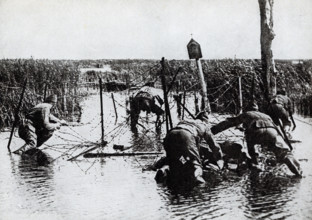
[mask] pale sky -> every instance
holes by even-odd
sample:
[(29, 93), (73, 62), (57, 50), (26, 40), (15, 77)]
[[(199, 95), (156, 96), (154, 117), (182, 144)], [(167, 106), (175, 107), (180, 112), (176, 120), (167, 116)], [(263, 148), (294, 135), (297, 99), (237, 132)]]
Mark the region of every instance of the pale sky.
[[(186, 47), (193, 33), (193, 38), (200, 43), (204, 59), (239, 58), (260, 58), (260, 20), (258, 0), (0, 0), (0, 58), (25, 58), (70, 59), (158, 59), (162, 57), (168, 59), (188, 59)], [(273, 54), (275, 59), (303, 59), (312, 58), (312, 0), (274, 0), (274, 29), (276, 36), (273, 42)]]

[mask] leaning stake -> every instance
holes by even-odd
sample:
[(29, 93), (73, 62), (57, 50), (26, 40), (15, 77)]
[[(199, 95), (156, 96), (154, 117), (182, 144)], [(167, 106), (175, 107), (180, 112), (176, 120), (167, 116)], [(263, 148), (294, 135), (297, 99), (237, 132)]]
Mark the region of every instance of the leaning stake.
[(117, 111), (114, 97), (113, 93), (111, 93), (111, 95), (113, 102), (114, 109), (116, 118), (115, 121), (115, 125), (116, 123), (118, 118), (118, 114)]
[(27, 81), (27, 77), (24, 82), (24, 83), (22, 91), (18, 105), (18, 106), (15, 112), (14, 122), (12, 126), (12, 129), (10, 135), (9, 141), (7, 146), (9, 153), (11, 153), (10, 146), (14, 131), (15, 128), (17, 124), (18, 120), (17, 121), (18, 117), (18, 116), (22, 102), (24, 94), (26, 87)]

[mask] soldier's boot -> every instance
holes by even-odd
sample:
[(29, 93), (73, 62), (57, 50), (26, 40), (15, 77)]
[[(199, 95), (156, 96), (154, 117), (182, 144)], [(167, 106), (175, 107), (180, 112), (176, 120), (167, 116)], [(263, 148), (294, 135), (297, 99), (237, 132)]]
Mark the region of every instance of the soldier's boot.
[(154, 179), (155, 179), (157, 183), (161, 183), (166, 181), (169, 175), (170, 169), (169, 171), (169, 167), (170, 166), (166, 165), (161, 168), (157, 170), (156, 174)]
[(34, 148), (34, 146), (28, 144), (24, 144), (23, 146), (18, 149), (12, 152), (15, 154), (21, 155), (27, 151)]
[(294, 155), (287, 155), (284, 159), (284, 163), (288, 166), (289, 170), (296, 175), (296, 176), (301, 178), (302, 177), (302, 173), (303, 173), (300, 167), (300, 165), (298, 161), (292, 156)]

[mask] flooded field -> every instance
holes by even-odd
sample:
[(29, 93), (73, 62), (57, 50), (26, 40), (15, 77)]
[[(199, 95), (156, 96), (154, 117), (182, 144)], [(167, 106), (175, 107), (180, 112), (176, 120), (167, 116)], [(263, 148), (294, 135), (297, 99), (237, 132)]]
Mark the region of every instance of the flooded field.
[[(61, 127), (54, 135), (41, 149), (48, 154), (52, 163), (45, 167), (39, 167), (17, 155), (9, 154), (6, 147), (8, 142), (9, 132), (1, 132), (0, 137), (1, 146), (0, 155), (0, 219), (136, 219), (312, 219), (312, 148), (311, 144), (312, 120), (296, 116), (297, 128), (293, 133), (293, 139), (302, 141), (293, 144), (295, 157), (299, 159), (305, 176), (301, 179), (292, 178), (289, 172), (284, 173), (284, 166), (280, 166), (279, 173), (265, 172), (256, 175), (248, 171), (240, 176), (231, 171), (222, 175), (209, 173), (205, 176), (207, 183), (192, 189), (178, 188), (171, 188), (162, 184), (157, 184), (154, 179), (155, 171), (142, 171), (146, 165), (153, 163), (159, 156), (134, 156), (130, 157), (86, 158), (80, 156), (75, 160), (67, 161), (72, 157), (93, 146), (101, 140), (100, 114), (99, 95), (93, 95), (86, 98), (82, 104), (83, 110), (81, 122), (68, 127)], [(160, 134), (155, 133), (154, 124), (155, 118), (152, 114), (147, 117), (142, 112), (138, 136), (131, 134), (126, 109), (126, 93), (115, 93), (116, 104), (118, 117), (116, 117), (110, 93), (104, 93), (104, 100), (105, 140), (109, 142), (106, 147), (97, 149), (92, 152), (115, 152), (113, 144), (123, 145), (131, 151), (163, 152), (162, 142), (165, 132), (165, 123)], [(14, 135), (11, 148), (15, 149), (22, 145), (23, 141)], [(171, 109), (174, 125), (178, 120), (176, 116), (176, 106), (171, 98)], [(194, 103), (190, 97), (187, 106), (193, 113)], [(215, 121), (221, 117), (214, 115), (211, 121)], [(221, 139), (225, 137), (216, 137)]]

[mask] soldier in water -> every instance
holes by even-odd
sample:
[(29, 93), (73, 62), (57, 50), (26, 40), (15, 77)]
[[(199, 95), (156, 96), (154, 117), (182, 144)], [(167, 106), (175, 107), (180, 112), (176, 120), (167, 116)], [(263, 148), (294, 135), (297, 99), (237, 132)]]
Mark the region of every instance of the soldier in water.
[(61, 127), (61, 125), (67, 125), (67, 122), (65, 120), (61, 120), (56, 117), (51, 113), (51, 109), (56, 105), (57, 101), (57, 95), (52, 95), (47, 97), (45, 101), (37, 105), (31, 109), (22, 121), (22, 123), (20, 124), (18, 132), (20, 137), (25, 141), (25, 144), (20, 148), (13, 153), (20, 153), (32, 156), (32, 155), (36, 154), (39, 160), (40, 154), (37, 148), (47, 141), (53, 134), (53, 132)]
[(203, 174), (203, 168), (202, 161), (200, 155), (200, 143), (204, 140), (206, 141), (213, 153), (214, 159), (220, 163), (220, 167), (222, 167), (221, 163), (222, 156), (222, 152), (219, 146), (215, 141), (210, 130), (210, 126), (208, 120), (208, 116), (207, 112), (200, 112), (197, 116), (195, 120), (184, 120), (178, 123), (177, 126), (170, 130), (167, 134), (164, 141), (164, 148), (166, 152), (166, 156), (170, 171), (170, 177), (176, 180), (189, 181), (195, 181), (195, 183), (204, 183), (205, 181), (202, 176)]
[(271, 151), (276, 155), (277, 162), (284, 163), (288, 166), (289, 170), (297, 176), (302, 178), (302, 171), (299, 163), (294, 157), (288, 146), (274, 123), (269, 115), (267, 115), (258, 111), (258, 106), (254, 103), (249, 110), (241, 114), (236, 117), (227, 118), (226, 120), (219, 123), (211, 128), (212, 133), (216, 134), (225, 130), (231, 127), (237, 126), (243, 124), (245, 131), (245, 136), (247, 144), (248, 152), (251, 157), (250, 168), (258, 168), (257, 155), (255, 149), (255, 145), (259, 144), (268, 146)]
[(287, 135), (289, 136), (291, 126), (291, 122), (290, 119), (292, 120), (293, 126), (293, 131), (296, 127), (296, 125), (292, 116), (293, 112), (292, 111), (292, 102), (289, 97), (286, 96), (286, 94), (285, 90), (281, 90), (279, 91), (278, 91), (276, 96), (271, 100), (268, 109), (268, 113), (271, 117), (276, 125), (280, 124), (279, 120), (281, 120), (282, 124), (282, 126)]

